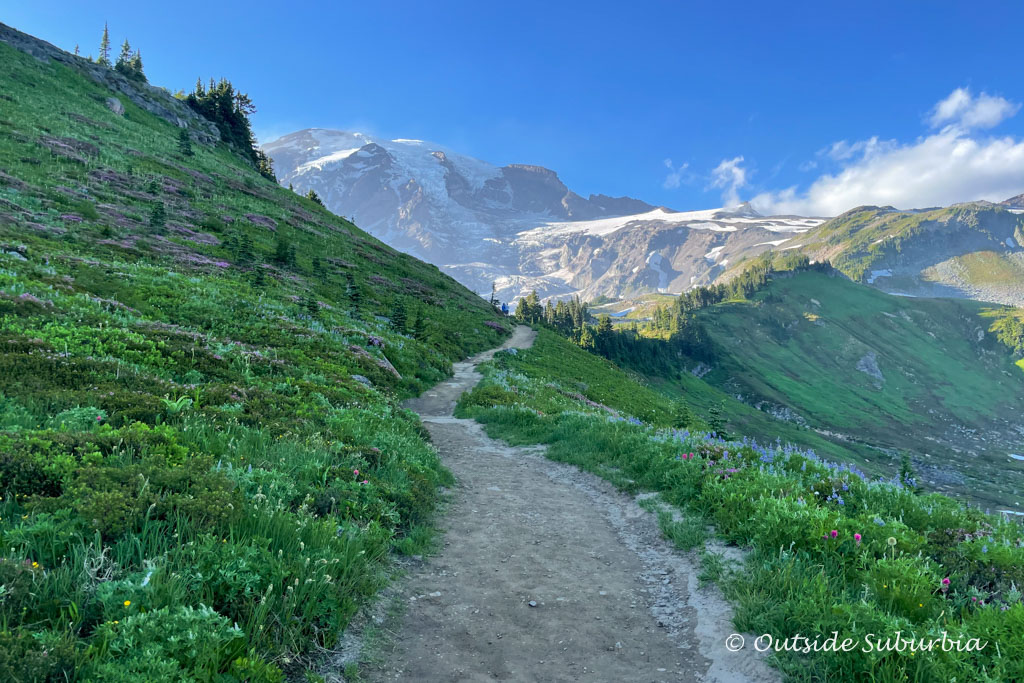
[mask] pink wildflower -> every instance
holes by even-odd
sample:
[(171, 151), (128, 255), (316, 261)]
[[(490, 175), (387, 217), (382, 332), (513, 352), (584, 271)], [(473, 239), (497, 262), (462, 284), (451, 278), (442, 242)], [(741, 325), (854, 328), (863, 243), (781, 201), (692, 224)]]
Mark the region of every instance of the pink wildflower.
[(831, 538), (836, 539), (839, 533), (838, 530), (833, 529), (830, 533)]
[(944, 586), (948, 586), (950, 584), (950, 580), (949, 577), (944, 577), (941, 582)]
[(855, 532), (854, 537), (855, 542), (859, 545), (860, 544), (862, 539), (862, 535), (860, 533), (856, 533)]

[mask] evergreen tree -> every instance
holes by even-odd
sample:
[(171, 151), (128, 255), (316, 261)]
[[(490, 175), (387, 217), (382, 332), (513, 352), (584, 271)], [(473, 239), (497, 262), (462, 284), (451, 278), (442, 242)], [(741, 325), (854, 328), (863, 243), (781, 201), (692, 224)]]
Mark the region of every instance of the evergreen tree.
[(158, 201), (153, 207), (150, 214), (149, 223), (150, 226), (156, 228), (164, 226), (166, 219), (166, 209), (162, 201)]
[(147, 81), (144, 73), (141, 52), (137, 49), (129, 61), (130, 74), (134, 79), (145, 82)]
[(99, 49), (99, 56), (97, 59), (97, 63), (106, 66), (110, 66), (110, 43), (108, 26), (105, 22), (105, 24)]
[(257, 169), (261, 175), (275, 183), (277, 182), (272, 160), (263, 150), (257, 149), (255, 152)]
[(724, 407), (724, 400), (719, 404), (713, 405), (709, 410), (707, 423), (710, 431), (723, 440), (729, 440), (725, 430), (725, 422), (722, 415)]
[(315, 191), (311, 188), (306, 194), (306, 198), (315, 203), (323, 207), (324, 203)]
[(580, 347), (589, 350), (595, 348), (595, 342), (593, 334), (590, 327), (585, 325), (581, 328), (579, 343)]
[(126, 38), (123, 44), (122, 43), (121, 51), (114, 67), (119, 72), (126, 74), (130, 71), (130, 62), (133, 56), (132, 50), (128, 40)]
[(74, 55), (79, 56), (80, 54), (80, 49), (78, 44), (76, 42), (74, 49)]
[(672, 426), (678, 429), (686, 429), (694, 422), (694, 418), (687, 402), (681, 399), (675, 402), (673, 420)]
[[(241, 263), (246, 264), (252, 263), (255, 259), (255, 254), (254, 245), (252, 239), (247, 233), (243, 233), (238, 241), (237, 248), (237, 258)], [(258, 268), (262, 271), (264, 269)]]
[(489, 301), (492, 307), (497, 310), (500, 306), (500, 303), (497, 297), (496, 290), (496, 282), (492, 282), (492, 289)]
[(186, 128), (180, 128), (178, 136), (178, 152), (185, 156), (193, 156), (194, 153), (192, 147), (191, 138)]
[(607, 314), (602, 314), (599, 318), (599, 322), (597, 328), (597, 334), (599, 338), (613, 333), (613, 328), (610, 316)]
[(296, 263), (296, 251), (294, 246), (284, 235), (278, 234), (273, 260), (280, 265), (285, 266), (294, 267)]
[(402, 334), (405, 334), (407, 326), (407, 313), (404, 305), (402, 301), (398, 300), (395, 304), (391, 313), (391, 323), (395, 330)]
[(346, 273), (347, 287), (347, 293), (353, 309), (357, 313), (360, 311), (363, 301), (362, 293), (353, 276), (351, 273)]
[(265, 270), (260, 264), (253, 271), (253, 275), (252, 284), (256, 287), (260, 288), (264, 287), (266, 283), (266, 279)]
[(415, 339), (419, 341), (423, 341), (426, 339), (427, 333), (425, 314), (424, 310), (420, 307), (413, 325), (413, 330), (412, 334)]
[(302, 305), (311, 318), (318, 319), (320, 314), (320, 307), (316, 299), (311, 293), (307, 293), (302, 300)]

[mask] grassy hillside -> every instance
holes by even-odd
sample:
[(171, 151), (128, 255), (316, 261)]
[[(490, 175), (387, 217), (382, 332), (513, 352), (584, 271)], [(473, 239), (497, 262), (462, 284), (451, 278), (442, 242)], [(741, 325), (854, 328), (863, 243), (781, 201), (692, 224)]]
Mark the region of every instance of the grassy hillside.
[(826, 261), (855, 281), (876, 285), (890, 291), (939, 296), (964, 296), (977, 299), (1019, 304), (1024, 296), (1020, 250), (1024, 242), (1024, 216), (989, 202), (977, 202), (921, 211), (897, 211), (891, 207), (859, 207), (837, 217), (787, 243), (787, 248), (798, 247), (814, 259)]
[[(644, 503), (658, 510), (663, 532), (682, 549), (704, 548), (711, 524), (722, 539), (750, 549), (746, 565), (733, 572), (720, 554), (704, 551), (702, 580), (718, 580), (734, 605), (737, 630), (783, 638), (839, 632), (839, 641), (851, 637), (860, 646), (849, 653), (817, 652), (773, 654), (772, 661), (793, 681), (1004, 681), (1024, 678), (1024, 651), (1018, 634), (1024, 625), (1024, 608), (1018, 588), (1024, 581), (1024, 545), (1019, 524), (981, 513), (941, 494), (919, 495), (906, 479), (870, 480), (855, 467), (826, 462), (808, 450), (746, 439), (725, 442), (700, 431), (666, 429), (663, 423), (671, 406), (668, 398), (637, 383), (636, 379), (551, 332), (542, 329), (533, 349), (498, 353), (483, 369), (485, 380), (461, 400), (456, 414), (483, 422), (489, 434), (516, 443), (547, 443), (549, 457), (590, 470), (630, 492), (654, 491), (660, 496)], [(906, 637), (930, 640), (976, 638), (989, 644), (982, 651), (917, 651), (865, 650), (868, 639), (894, 637), (898, 630)]]
[[(0, 354), (0, 680), (282, 680), (281, 668), (298, 668), (321, 648), (331, 646), (361, 601), (379, 589), (390, 550), (419, 552), (439, 484), (450, 482), (415, 417), (397, 403), (448, 375), (453, 360), (498, 343), (505, 333), (487, 303), (432, 267), (386, 247), (352, 225), (266, 179), (235, 150), (193, 139), (189, 156), (176, 124), (149, 111), (164, 111), (167, 95), (142, 89), (129, 96), (89, 76), (98, 68), (69, 55), (41, 61), (0, 41)], [(122, 105), (124, 114), (113, 113), (109, 97)]]
[[(993, 505), (1021, 507), (1024, 469), (1007, 455), (1024, 447), (1018, 407), (1024, 399), (1024, 376), (1007, 350), (987, 330), (991, 321), (980, 314), (993, 307), (967, 300), (933, 300), (896, 297), (835, 277), (803, 272), (791, 277), (779, 277), (749, 301), (728, 302), (699, 311), (698, 318), (715, 343), (716, 359), (705, 381), (768, 411), (788, 406), (802, 423), (851, 448), (854, 456), (882, 463), (897, 463), (901, 452), (913, 453), (926, 485), (935, 490), (954, 491)], [(874, 446), (872, 455), (863, 445)], [(768, 436), (758, 428), (753, 434)]]

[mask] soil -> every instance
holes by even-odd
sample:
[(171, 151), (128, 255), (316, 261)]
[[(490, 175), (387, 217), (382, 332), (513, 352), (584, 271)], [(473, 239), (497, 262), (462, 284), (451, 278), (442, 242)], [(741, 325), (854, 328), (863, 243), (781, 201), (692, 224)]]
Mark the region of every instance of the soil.
[[(442, 521), (443, 549), (425, 561), (414, 563), (392, 591), (405, 610), (397, 631), (361, 672), (369, 681), (737, 681), (777, 681), (779, 677), (750, 646), (734, 654), (725, 648), (725, 638), (734, 631), (729, 608), (713, 586), (698, 587), (699, 562), (694, 555), (677, 552), (660, 534), (655, 516), (638, 506), (638, 499), (624, 494), (597, 476), (545, 459), (543, 447), (512, 447), (488, 437), (478, 423), (451, 417), (458, 396), (480, 381), (474, 366), (493, 357), (494, 349), (455, 366), (455, 376), (405, 405), (419, 413), (445, 463), (459, 481)], [(529, 348), (536, 333), (520, 326), (502, 348)]]

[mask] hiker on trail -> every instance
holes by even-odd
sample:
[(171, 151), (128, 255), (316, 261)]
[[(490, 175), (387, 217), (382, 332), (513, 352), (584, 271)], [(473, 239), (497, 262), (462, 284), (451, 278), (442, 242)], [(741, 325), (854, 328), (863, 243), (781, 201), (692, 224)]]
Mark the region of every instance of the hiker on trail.
[(504, 316), (508, 316), (509, 314), (509, 308), (507, 303), (503, 302), (501, 306), (501, 311)]

